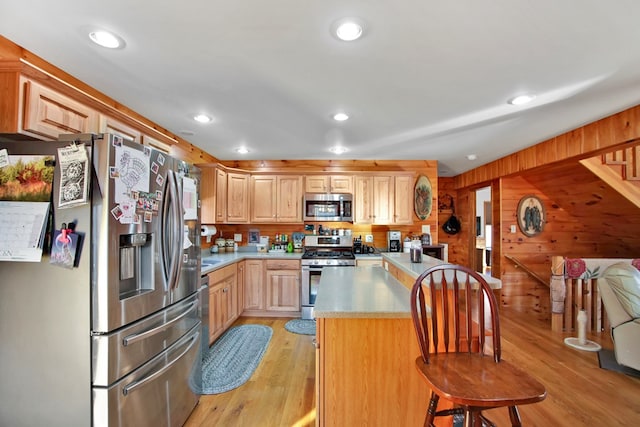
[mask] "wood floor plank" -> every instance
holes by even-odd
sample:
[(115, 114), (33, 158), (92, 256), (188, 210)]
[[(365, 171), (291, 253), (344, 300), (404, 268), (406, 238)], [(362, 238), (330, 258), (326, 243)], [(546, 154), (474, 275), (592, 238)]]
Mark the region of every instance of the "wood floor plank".
[[(610, 426), (640, 426), (640, 379), (598, 368), (597, 353), (575, 350), (564, 345), (564, 338), (573, 334), (553, 333), (548, 322), (533, 320), (530, 316), (505, 309), (501, 313), (503, 358), (526, 369), (546, 386), (548, 394), (544, 402), (519, 407), (524, 426), (568, 426), (575, 427)], [(264, 324), (272, 327), (274, 334), (265, 356), (251, 379), (239, 388), (222, 394), (201, 397), (200, 402), (186, 423), (185, 427), (303, 427), (315, 425), (315, 350), (312, 344), (313, 337), (289, 333), (284, 328), (287, 318), (241, 318), (235, 324)], [(487, 415), (499, 426), (510, 426), (507, 410), (487, 410)], [(589, 334), (587, 338), (599, 342), (604, 348), (613, 348), (608, 333)]]

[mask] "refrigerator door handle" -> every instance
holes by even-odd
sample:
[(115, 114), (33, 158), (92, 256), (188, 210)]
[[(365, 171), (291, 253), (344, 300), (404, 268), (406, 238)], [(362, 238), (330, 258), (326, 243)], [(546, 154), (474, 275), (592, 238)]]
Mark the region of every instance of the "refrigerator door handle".
[(172, 201), (174, 216), (174, 222), (176, 225), (175, 232), (176, 230), (176, 243), (174, 247), (174, 253), (173, 258), (177, 261), (175, 265), (174, 276), (171, 289), (176, 289), (179, 285), (180, 272), (182, 271), (184, 261), (182, 255), (184, 251), (184, 215), (182, 193), (178, 180), (178, 176), (174, 171), (170, 171), (173, 179), (173, 184), (175, 197)]
[(176, 247), (180, 241), (182, 230), (180, 225), (181, 221), (176, 222), (176, 210), (175, 205), (178, 199), (175, 177), (173, 171), (168, 170), (164, 195), (165, 201), (163, 208), (161, 228), (161, 255), (162, 269), (168, 292), (174, 288), (178, 272), (179, 254)]
[(200, 336), (200, 332), (196, 331), (192, 337), (190, 341), (186, 347), (179, 355), (159, 369), (149, 375), (146, 376), (125, 386), (122, 391), (125, 396), (136, 389), (153, 380), (160, 376), (169, 369), (187, 353), (189, 352)]
[(182, 319), (193, 311), (198, 305), (198, 301), (193, 301), (189, 306), (186, 311), (169, 321), (163, 324), (156, 327), (145, 330), (145, 331), (129, 335), (123, 338), (122, 341), (123, 346), (127, 346), (134, 343), (147, 338), (160, 332), (165, 330), (175, 323)]

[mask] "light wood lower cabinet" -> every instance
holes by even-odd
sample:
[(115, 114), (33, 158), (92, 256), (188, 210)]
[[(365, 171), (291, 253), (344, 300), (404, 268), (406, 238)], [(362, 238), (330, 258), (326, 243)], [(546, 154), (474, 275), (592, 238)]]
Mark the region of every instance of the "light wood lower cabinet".
[(296, 259), (269, 259), (265, 260), (247, 259), (245, 263), (244, 280), (244, 315), (259, 316), (295, 316), (300, 314), (300, 261)]
[(316, 379), (317, 425), (322, 427), (329, 426), (335, 427), (368, 425), (373, 426), (422, 426), (429, 399), (429, 388), (415, 368), (415, 359), (420, 354), (411, 318), (319, 318), (317, 322)]
[(300, 262), (296, 260), (266, 260), (266, 309), (270, 311), (300, 311)]
[(245, 261), (244, 293), (244, 311), (259, 310), (265, 310), (264, 291), (264, 269), (262, 260), (254, 260), (250, 259)]
[(209, 278), (209, 344), (213, 343), (231, 324), (239, 316), (238, 307), (237, 263), (214, 271), (208, 274)]

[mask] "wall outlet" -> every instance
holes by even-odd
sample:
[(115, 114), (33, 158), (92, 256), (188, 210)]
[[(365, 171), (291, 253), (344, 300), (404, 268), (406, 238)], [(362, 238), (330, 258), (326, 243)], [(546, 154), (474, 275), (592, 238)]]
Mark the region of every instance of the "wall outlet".
[(510, 228), (510, 232), (512, 233), (516, 233), (516, 225), (511, 225)]
[(422, 233), (425, 234), (430, 234), (430, 225), (422, 225)]
[(234, 241), (237, 242), (241, 242), (242, 240), (242, 234), (240, 233), (234, 233)]
[(369, 234), (368, 233), (365, 237), (365, 242), (371, 243), (372, 241), (373, 243), (373, 235)]

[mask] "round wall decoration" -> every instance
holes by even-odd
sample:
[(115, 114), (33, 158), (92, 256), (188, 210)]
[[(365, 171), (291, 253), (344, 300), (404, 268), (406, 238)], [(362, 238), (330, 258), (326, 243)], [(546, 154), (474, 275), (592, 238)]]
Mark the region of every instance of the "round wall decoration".
[(425, 220), (430, 216), (432, 208), (432, 186), (427, 176), (419, 176), (415, 186), (414, 197), (414, 207), (415, 213), (420, 220)]
[(543, 230), (546, 219), (546, 214), (543, 203), (537, 196), (531, 195), (526, 195), (520, 201), (517, 210), (517, 219), (518, 225), (522, 233), (530, 237), (537, 235)]

